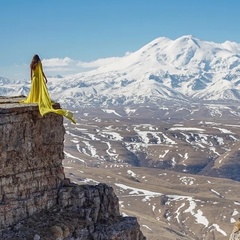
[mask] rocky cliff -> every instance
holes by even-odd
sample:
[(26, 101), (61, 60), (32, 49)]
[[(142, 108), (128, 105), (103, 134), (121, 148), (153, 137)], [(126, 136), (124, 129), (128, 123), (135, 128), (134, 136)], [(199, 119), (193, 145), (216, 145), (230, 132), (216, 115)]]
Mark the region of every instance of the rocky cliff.
[[(145, 238), (140, 230), (137, 220), (133, 217), (122, 217), (119, 212), (118, 200), (112, 188), (104, 184), (100, 184), (96, 186), (86, 185), (79, 186), (70, 182), (65, 176), (62, 161), (64, 157), (63, 150), (64, 132), (65, 134), (62, 117), (55, 114), (49, 114), (43, 118), (39, 114), (37, 104), (18, 104), (20, 98), (0, 98), (0, 239), (13, 239), (52, 240), (68, 239), (75, 240), (88, 239), (141, 240)], [(54, 108), (59, 108), (59, 104), (55, 104)]]
[(236, 232), (232, 232), (231, 236), (230, 236), (229, 240), (240, 240), (240, 231)]
[(240, 217), (234, 224), (233, 230), (230, 236), (229, 240), (240, 240)]

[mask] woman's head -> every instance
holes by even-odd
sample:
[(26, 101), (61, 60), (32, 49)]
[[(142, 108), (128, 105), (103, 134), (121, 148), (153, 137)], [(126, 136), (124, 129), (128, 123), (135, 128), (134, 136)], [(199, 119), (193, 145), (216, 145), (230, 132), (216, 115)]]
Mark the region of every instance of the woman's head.
[(34, 70), (36, 67), (36, 65), (39, 64), (37, 63), (41, 61), (39, 56), (36, 54), (35, 54), (32, 59), (30, 66), (30, 68)]

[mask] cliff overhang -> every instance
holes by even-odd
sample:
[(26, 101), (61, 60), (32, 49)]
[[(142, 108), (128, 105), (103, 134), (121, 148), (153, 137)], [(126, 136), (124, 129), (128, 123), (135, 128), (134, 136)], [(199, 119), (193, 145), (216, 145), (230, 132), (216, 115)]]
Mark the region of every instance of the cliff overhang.
[[(43, 117), (39, 113), (37, 104), (27, 104), (19, 103), (23, 97), (0, 97), (0, 235), (1, 239), (44, 239), (48, 240), (63, 239), (123, 239), (128, 240), (132, 239), (137, 240), (145, 239), (135, 217), (124, 217), (120, 216), (118, 199), (110, 186), (104, 184), (100, 184), (95, 186), (87, 185), (83, 185), (79, 186), (70, 182), (65, 176), (62, 161), (64, 158), (63, 147), (65, 130), (63, 124), (63, 117), (59, 115), (51, 113)], [(54, 108), (60, 108), (59, 104), (55, 103)]]

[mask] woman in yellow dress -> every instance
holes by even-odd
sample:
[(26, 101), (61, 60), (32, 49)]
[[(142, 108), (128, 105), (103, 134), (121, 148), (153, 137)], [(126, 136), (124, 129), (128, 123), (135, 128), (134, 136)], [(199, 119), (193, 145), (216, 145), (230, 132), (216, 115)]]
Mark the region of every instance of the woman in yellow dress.
[(37, 54), (33, 56), (32, 61), (30, 65), (31, 75), (30, 73), (31, 81), (31, 86), (29, 94), (26, 100), (22, 101), (25, 103), (37, 103), (39, 107), (39, 111), (42, 116), (43, 116), (48, 113), (52, 112), (63, 116), (67, 118), (73, 122), (74, 123), (76, 123), (73, 117), (73, 113), (67, 110), (59, 109), (54, 109), (52, 106), (52, 102), (49, 95), (46, 83), (47, 83), (47, 79), (45, 75), (43, 70), (41, 61), (38, 55)]

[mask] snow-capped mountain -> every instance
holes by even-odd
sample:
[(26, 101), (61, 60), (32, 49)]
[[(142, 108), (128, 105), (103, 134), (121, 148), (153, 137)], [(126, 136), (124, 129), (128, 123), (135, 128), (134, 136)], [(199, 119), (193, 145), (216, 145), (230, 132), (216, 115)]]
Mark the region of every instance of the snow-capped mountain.
[[(151, 103), (156, 104), (165, 100), (197, 101), (202, 100), (233, 100), (240, 101), (240, 44), (227, 41), (223, 43), (218, 43), (203, 41), (189, 35), (173, 40), (163, 37), (157, 38), (140, 49), (126, 56), (119, 58), (112, 58), (103, 65), (94, 70), (77, 74), (66, 76), (62, 78), (49, 78), (49, 88), (52, 98), (62, 104), (71, 106), (98, 105), (106, 106), (111, 105), (122, 105)], [(27, 94), (26, 83), (19, 83), (13, 85), (15, 93)], [(14, 94), (10, 84), (1, 85), (0, 95), (6, 95)]]

